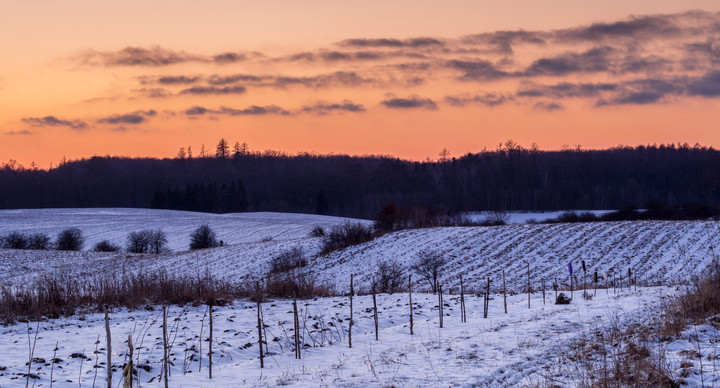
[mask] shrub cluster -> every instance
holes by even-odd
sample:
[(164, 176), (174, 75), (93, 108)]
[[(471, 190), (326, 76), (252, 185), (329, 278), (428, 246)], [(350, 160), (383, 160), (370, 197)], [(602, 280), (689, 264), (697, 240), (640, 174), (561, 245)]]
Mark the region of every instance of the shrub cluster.
[(6, 235), (0, 237), (0, 248), (7, 249), (30, 249), (43, 250), (50, 249), (52, 245), (51, 242), (50, 237), (45, 234), (39, 233), (25, 235), (19, 232), (11, 232)]
[(264, 294), (274, 297), (287, 298), (293, 298), (293, 297), (305, 299), (315, 297), (322, 297), (331, 296), (333, 293), (330, 287), (323, 285), (317, 285), (314, 277), (308, 274), (290, 272), (269, 277), (264, 286)]
[(295, 247), (285, 251), (270, 261), (271, 268), (270, 272), (275, 273), (286, 272), (290, 270), (307, 266), (308, 261), (301, 247)]
[(192, 250), (212, 248), (217, 247), (219, 244), (217, 240), (215, 232), (206, 224), (204, 224), (197, 228), (191, 235), (190, 249)]
[(346, 222), (346, 223), (333, 227), (329, 233), (323, 238), (323, 244), (322, 253), (326, 253), (345, 248), (349, 246), (356, 245), (369, 241), (375, 238), (376, 234), (372, 226), (367, 226), (360, 223), (352, 223)]
[(143, 230), (135, 232), (132, 232), (128, 235), (126, 248), (129, 253), (151, 253), (158, 254), (166, 251), (167, 238), (165, 233), (161, 230)]
[(114, 244), (107, 240), (103, 240), (95, 245), (93, 249), (94, 251), (99, 252), (116, 252), (120, 251), (121, 248), (117, 245)]

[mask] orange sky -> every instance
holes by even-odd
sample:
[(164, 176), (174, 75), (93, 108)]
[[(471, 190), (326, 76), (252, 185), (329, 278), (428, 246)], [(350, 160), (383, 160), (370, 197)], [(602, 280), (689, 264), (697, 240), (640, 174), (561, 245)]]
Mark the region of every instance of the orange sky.
[(39, 1), (0, 5), (0, 164), (13, 158), (27, 167), (34, 162), (45, 168), (62, 160), (101, 155), (172, 157), (181, 147), (213, 149), (219, 138), (248, 143), (251, 150), (363, 154), (387, 154), (418, 160), (433, 158), (445, 147), (455, 156), (490, 148), (510, 138), (525, 146), (535, 143), (544, 149), (557, 149), (565, 145), (593, 148), (654, 143), (685, 142), (720, 147), (716, 121), (720, 98), (720, 5), (715, 1), (611, 1), (597, 2), (521, 0), (501, 2), (453, 1), (371, 1), (351, 3), (332, 1), (278, 1), (256, 4), (234, 1), (122, 1)]

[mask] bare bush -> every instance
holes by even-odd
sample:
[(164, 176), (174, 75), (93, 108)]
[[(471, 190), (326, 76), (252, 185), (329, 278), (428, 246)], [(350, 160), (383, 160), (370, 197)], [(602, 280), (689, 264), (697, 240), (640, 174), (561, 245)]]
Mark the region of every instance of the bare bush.
[(315, 226), (310, 233), (310, 236), (313, 237), (324, 237), (326, 234), (325, 229), (320, 226)]
[(486, 217), (484, 224), (490, 225), (494, 225), (498, 226), (507, 224), (509, 220), (509, 215), (507, 211), (499, 210), (494, 210), (489, 213)]
[(0, 237), (0, 248), (7, 249), (26, 249), (45, 250), (50, 247), (50, 237), (45, 234), (39, 233), (25, 235), (19, 232), (12, 232), (8, 234)]
[(94, 245), (96, 246), (92, 249), (96, 252), (116, 252), (120, 251), (120, 247), (114, 244), (107, 240), (104, 240)]
[(27, 249), (27, 241), (26, 237), (22, 234), (18, 232), (12, 232), (0, 238), (0, 247), (7, 249)]
[(287, 274), (278, 275), (270, 277), (265, 284), (264, 294), (274, 297), (289, 298), (297, 297), (298, 298), (306, 298), (330, 296), (332, 293), (330, 287), (316, 284), (315, 278), (311, 275), (299, 273), (285, 273)]
[(50, 248), (51, 244), (51, 240), (49, 236), (45, 234), (41, 233), (36, 233), (27, 236), (27, 249), (42, 250), (46, 250)]
[(149, 247), (150, 253), (159, 254), (164, 252), (167, 250), (166, 245), (168, 241), (166, 235), (163, 231), (158, 229), (152, 232), (150, 236), (150, 242)]
[(347, 222), (343, 224), (333, 227), (331, 231), (324, 237), (322, 253), (326, 253), (345, 248), (349, 246), (360, 244), (372, 240), (375, 236), (373, 228), (360, 223), (351, 223)]
[(84, 238), (81, 230), (77, 228), (69, 228), (60, 232), (57, 237), (56, 242), (56, 249), (63, 251), (77, 251), (81, 250), (84, 244)]
[(127, 251), (131, 253), (151, 253), (158, 254), (164, 252), (166, 249), (167, 240), (166, 235), (162, 230), (140, 230), (142, 231), (132, 232), (128, 235)]
[(443, 254), (433, 250), (422, 250), (417, 255), (417, 260), (410, 268), (420, 276), (428, 281), (434, 294), (437, 290), (437, 283), (441, 268), (446, 262)]
[(216, 247), (219, 245), (217, 241), (215, 232), (210, 228), (208, 224), (204, 224), (197, 228), (191, 235), (190, 249), (192, 250), (212, 248)]
[(377, 261), (376, 270), (373, 280), (373, 287), (377, 292), (384, 293), (393, 293), (402, 290), (405, 278), (404, 275), (404, 271), (401, 265), (396, 260)]
[(128, 235), (126, 248), (127, 252), (134, 253), (147, 253), (149, 249), (150, 241), (150, 237), (151, 231), (147, 230), (141, 230), (132, 232)]
[(304, 267), (309, 263), (301, 247), (295, 247), (288, 250), (284, 251), (278, 256), (272, 259), (270, 263), (271, 267), (270, 273), (286, 272), (293, 269)]

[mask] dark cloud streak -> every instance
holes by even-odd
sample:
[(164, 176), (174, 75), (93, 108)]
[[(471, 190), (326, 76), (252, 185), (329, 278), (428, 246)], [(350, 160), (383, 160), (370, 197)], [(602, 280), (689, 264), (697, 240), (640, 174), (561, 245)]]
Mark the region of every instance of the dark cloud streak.
[(39, 127), (67, 127), (71, 129), (78, 130), (82, 130), (88, 128), (88, 124), (86, 122), (79, 120), (65, 120), (59, 119), (54, 116), (44, 116), (46, 117), (38, 118), (31, 117), (29, 118), (23, 118), (22, 121), (32, 126)]

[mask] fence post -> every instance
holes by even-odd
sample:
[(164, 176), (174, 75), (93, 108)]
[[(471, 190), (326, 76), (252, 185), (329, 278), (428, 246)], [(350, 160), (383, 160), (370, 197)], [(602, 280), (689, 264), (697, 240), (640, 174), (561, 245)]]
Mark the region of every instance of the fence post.
[[(163, 364), (164, 380), (164, 384), (165, 388), (168, 388), (169, 385), (168, 380), (168, 364), (169, 366), (168, 358), (167, 337), (168, 339), (167, 330), (167, 308), (164, 304), (162, 307), (163, 321)], [(210, 375), (211, 378), (211, 372)]]
[(414, 334), (413, 329), (413, 315), (412, 294), (412, 284), (411, 275), (409, 275), (409, 297), (410, 325), (410, 334), (412, 335)]
[(487, 283), (485, 295), (484, 312), (484, 318), (488, 318), (489, 306), (489, 297), (490, 283), (490, 279), (488, 275), (487, 279)]
[(462, 276), (462, 274), (460, 274), (460, 282), (461, 312), (461, 322), (466, 323), (466, 314), (465, 305), (464, 290), (464, 286)]
[(528, 277), (527, 275), (528, 283), (527, 281), (528, 300), (528, 309), (530, 309), (530, 289), (531, 285), (530, 280), (530, 264), (528, 260), (527, 265), (527, 271)]
[(213, 354), (213, 308), (214, 304), (212, 300), (209, 304), (209, 340), (210, 338), (209, 347), (209, 379), (212, 379)]
[(378, 315), (376, 297), (376, 290), (374, 285), (373, 284), (372, 292), (372, 296), (374, 312), (374, 317), (375, 331), (376, 341), (380, 340), (379, 339), (378, 326)]
[(294, 294), (293, 303), (293, 314), (294, 336), (295, 358), (300, 360), (301, 356), (300, 354), (299, 327), (299, 321), (297, 305), (297, 298)]
[(105, 324), (107, 347), (107, 366), (106, 364), (107, 375), (106, 379), (108, 388), (112, 388), (112, 357), (111, 334), (109, 322), (109, 315), (108, 308), (106, 305), (104, 310), (105, 316)]
[(350, 319), (348, 332), (349, 348), (352, 348), (352, 337), (353, 315), (353, 297), (354, 293), (353, 282), (353, 274), (351, 274), (350, 277), (350, 296), (349, 294)]
[(504, 308), (505, 314), (507, 314), (507, 298), (506, 289), (505, 274), (504, 269), (502, 273), (503, 285), (503, 290)]
[(260, 312), (261, 306), (260, 297), (260, 291), (259, 282), (256, 281), (256, 291), (257, 311), (258, 333), (258, 341), (260, 361), (260, 367), (264, 369), (264, 364), (262, 342), (263, 341), (262, 336), (262, 327), (263, 325)]
[(438, 303), (439, 323), (439, 327), (443, 329), (443, 315), (442, 294), (442, 288), (439, 282), (436, 282), (436, 286), (438, 298)]

